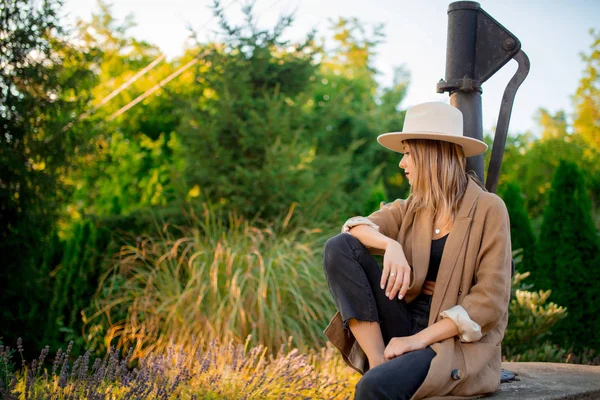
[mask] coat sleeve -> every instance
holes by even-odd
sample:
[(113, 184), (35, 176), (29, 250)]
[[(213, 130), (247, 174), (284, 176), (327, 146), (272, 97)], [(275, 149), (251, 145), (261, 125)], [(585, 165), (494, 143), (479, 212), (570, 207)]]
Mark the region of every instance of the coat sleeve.
[(400, 226), (403, 218), (406, 205), (406, 201), (402, 199), (398, 199), (393, 202), (387, 204), (367, 217), (363, 217), (359, 216), (348, 219), (344, 224), (342, 228), (342, 232), (346, 232), (351, 228), (358, 225), (369, 225), (376, 229), (381, 233), (386, 236), (396, 240), (398, 235)]
[(476, 326), (469, 323), (474, 322), (481, 331), (479, 335), (467, 329), (460, 333), (465, 336), (474, 336), (478, 339), (488, 333), (498, 324), (508, 308), (511, 290), (511, 249), (509, 216), (505, 205), (501, 198), (494, 194), (487, 194), (490, 198), (490, 205), (486, 211), (480, 249), (477, 258), (477, 266), (474, 284), (459, 306), (466, 311), (468, 321), (464, 326)]

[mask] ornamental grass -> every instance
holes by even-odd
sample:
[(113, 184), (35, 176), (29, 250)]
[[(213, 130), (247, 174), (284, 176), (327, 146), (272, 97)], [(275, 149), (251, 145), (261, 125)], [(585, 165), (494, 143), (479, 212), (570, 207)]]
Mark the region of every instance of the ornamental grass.
[(250, 335), (253, 346), (263, 345), (273, 353), (292, 336), (292, 345), (303, 352), (326, 345), (323, 330), (336, 309), (328, 289), (322, 267), (322, 248), (327, 237), (321, 229), (306, 229), (290, 226), (293, 207), (287, 216), (275, 224), (263, 224), (259, 221), (248, 221), (231, 213), (225, 220), (205, 206), (200, 217), (194, 213), (191, 226), (172, 227), (166, 224), (155, 236), (137, 237), (134, 244), (122, 247), (102, 281), (92, 306), (84, 313), (85, 333), (90, 348), (96, 350), (110, 347), (133, 348), (133, 359), (160, 352), (172, 345), (181, 346), (191, 353), (213, 340), (242, 344)]

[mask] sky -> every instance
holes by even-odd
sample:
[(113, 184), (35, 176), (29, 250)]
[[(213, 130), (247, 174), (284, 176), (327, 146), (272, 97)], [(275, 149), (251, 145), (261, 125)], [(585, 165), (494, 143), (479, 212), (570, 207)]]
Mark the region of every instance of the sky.
[[(448, 1), (434, 0), (373, 0), (369, 1), (345, 0), (256, 0), (255, 9), (259, 25), (265, 28), (273, 27), (280, 14), (295, 12), (295, 21), (284, 37), (294, 40), (302, 40), (311, 29), (316, 29), (319, 36), (328, 36), (333, 19), (355, 17), (368, 26), (384, 24), (385, 41), (377, 47), (373, 66), (380, 72), (377, 79), (384, 86), (391, 86), (394, 68), (404, 65), (410, 74), (410, 83), (406, 97), (400, 105), (402, 109), (427, 101), (448, 101), (448, 94), (436, 94), (436, 84), (444, 75), (445, 71)], [(517, 92), (509, 129), (510, 133), (530, 131), (536, 135), (540, 133), (535, 117), (538, 108), (544, 108), (552, 113), (562, 110), (566, 112), (570, 121), (573, 110), (572, 99), (585, 68), (580, 53), (590, 53), (592, 37), (589, 33), (590, 28), (600, 29), (600, 1), (589, 0), (479, 0), (484, 10), (520, 39), (524, 53), (528, 55), (531, 65), (530, 73)], [(113, 14), (120, 19), (131, 13), (137, 25), (130, 32), (136, 37), (157, 45), (171, 59), (182, 54), (191, 26), (198, 32), (199, 39), (205, 41), (215, 37), (217, 25), (209, 7), (213, 0), (111, 0)], [(517, 63), (513, 59), (483, 85), (483, 133), (493, 133), (505, 87), (517, 69)], [(98, 9), (96, 0), (65, 0), (65, 19), (69, 23), (78, 18), (87, 19)], [(221, 0), (228, 18), (232, 23), (241, 21), (241, 5), (246, 0)]]

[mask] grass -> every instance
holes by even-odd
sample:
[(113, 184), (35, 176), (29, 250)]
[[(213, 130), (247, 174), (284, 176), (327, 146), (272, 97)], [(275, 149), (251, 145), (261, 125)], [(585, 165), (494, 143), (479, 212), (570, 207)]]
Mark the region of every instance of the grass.
[(92, 349), (109, 348), (112, 344), (119, 348), (133, 348), (133, 357), (138, 358), (153, 353), (159, 353), (174, 344), (195, 352), (193, 345), (212, 341), (242, 343), (250, 336), (254, 345), (264, 345), (274, 352), (292, 336), (293, 346), (304, 352), (325, 345), (324, 326), (335, 312), (335, 306), (328, 289), (322, 269), (321, 252), (326, 237), (320, 229), (289, 228), (291, 213), (276, 226), (249, 222), (231, 213), (225, 221), (205, 207), (202, 217), (196, 217), (193, 226), (170, 229), (163, 228), (156, 237), (139, 237), (134, 245), (123, 247), (103, 280), (92, 307), (84, 315), (86, 338)]

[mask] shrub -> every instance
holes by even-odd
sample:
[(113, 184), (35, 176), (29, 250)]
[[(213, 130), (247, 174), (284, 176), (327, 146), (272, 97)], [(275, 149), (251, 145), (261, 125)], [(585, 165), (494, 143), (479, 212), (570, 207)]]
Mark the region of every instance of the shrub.
[[(514, 359), (526, 354), (537, 361), (550, 361), (535, 358), (535, 354), (539, 354), (540, 344), (544, 344), (552, 327), (567, 316), (567, 310), (553, 303), (547, 303), (552, 290), (533, 292), (527, 291), (531, 286), (522, 285), (522, 281), (529, 276), (529, 272), (521, 273), (517, 272), (513, 278), (513, 297), (509, 306), (509, 322), (502, 345), (505, 358)], [(545, 346), (549, 346), (546, 342)]]

